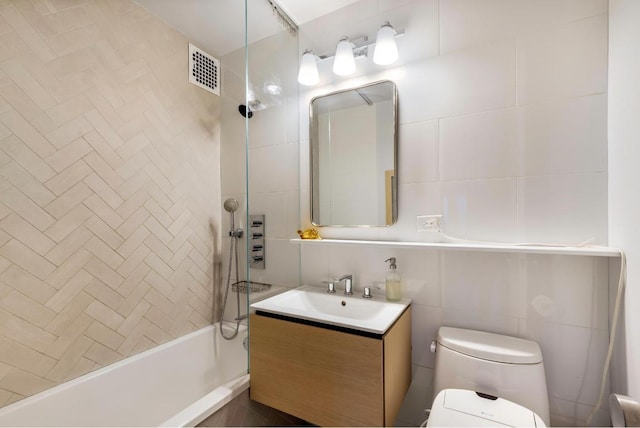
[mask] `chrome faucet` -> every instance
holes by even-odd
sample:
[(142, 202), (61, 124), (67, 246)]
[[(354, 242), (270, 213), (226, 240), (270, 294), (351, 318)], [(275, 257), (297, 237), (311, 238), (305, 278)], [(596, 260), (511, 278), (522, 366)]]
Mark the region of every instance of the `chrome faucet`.
[(347, 274), (338, 279), (338, 281), (343, 281), (344, 279), (345, 285), (345, 289), (344, 294), (347, 295), (352, 295), (353, 293), (353, 275), (351, 274)]

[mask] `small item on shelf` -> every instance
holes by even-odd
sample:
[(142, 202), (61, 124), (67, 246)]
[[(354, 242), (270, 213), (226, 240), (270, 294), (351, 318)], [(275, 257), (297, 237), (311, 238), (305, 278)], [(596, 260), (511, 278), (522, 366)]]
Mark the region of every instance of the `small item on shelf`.
[(313, 228), (310, 228), (304, 231), (300, 230), (297, 231), (301, 239), (315, 239), (317, 240), (322, 239), (319, 234), (317, 230)]
[(402, 290), (401, 279), (400, 274), (396, 271), (397, 267), (395, 257), (392, 257), (384, 261), (391, 263), (390, 264), (389, 269), (385, 277), (386, 287), (386, 296), (387, 300), (392, 301), (397, 301), (401, 300), (402, 296)]

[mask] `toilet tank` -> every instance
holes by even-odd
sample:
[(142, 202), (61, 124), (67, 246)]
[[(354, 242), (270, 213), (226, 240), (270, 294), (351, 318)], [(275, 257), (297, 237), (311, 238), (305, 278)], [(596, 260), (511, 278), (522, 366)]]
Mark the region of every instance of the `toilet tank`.
[(541, 350), (536, 342), (513, 337), (478, 331), (447, 327), (440, 327), (438, 334), (436, 352), (434, 384), (434, 397), (442, 390), (451, 388), (472, 390), (506, 399), (532, 410), (549, 426), (549, 408), (545, 374)]

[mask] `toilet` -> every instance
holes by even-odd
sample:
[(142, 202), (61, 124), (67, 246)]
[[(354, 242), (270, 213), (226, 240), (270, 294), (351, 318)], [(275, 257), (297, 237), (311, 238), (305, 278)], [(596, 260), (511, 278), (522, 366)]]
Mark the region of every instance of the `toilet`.
[(514, 426), (549, 426), (549, 406), (542, 354), (539, 346), (536, 342), (514, 337), (479, 331), (447, 327), (440, 327), (435, 345), (435, 353), (434, 398), (427, 426), (487, 426), (499, 424)]

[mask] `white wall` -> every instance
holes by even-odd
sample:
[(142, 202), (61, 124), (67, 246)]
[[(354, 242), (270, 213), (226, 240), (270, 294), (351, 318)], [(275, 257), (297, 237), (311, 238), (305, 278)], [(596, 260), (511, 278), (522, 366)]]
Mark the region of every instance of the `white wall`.
[(637, 221), (640, 216), (640, 203), (638, 199), (637, 185), (640, 181), (640, 146), (637, 139), (640, 134), (640, 87), (637, 80), (640, 75), (640, 55), (638, 49), (638, 40), (640, 40), (640, 2), (633, 0), (611, 0), (609, 7), (610, 38), (609, 43), (609, 115), (608, 124), (609, 146), (609, 224), (610, 245), (624, 249), (628, 259), (626, 302), (626, 341), (627, 380), (628, 394), (636, 398), (640, 398), (640, 367), (635, 363), (640, 353), (640, 315), (637, 304), (640, 300), (640, 228)]
[[(504, 0), (426, 0), (408, 1), (364, 0), (301, 27), (299, 53), (310, 47), (318, 54), (331, 53), (342, 35), (375, 37), (376, 29), (386, 20), (407, 33), (398, 40), (401, 62), (387, 69), (359, 59), (357, 75), (348, 80), (333, 79), (330, 60), (320, 63), (321, 85), (300, 92), (300, 140), (301, 166), (308, 160), (308, 101), (313, 96), (385, 78), (397, 82), (400, 108), (399, 222), (391, 228), (319, 230), (324, 237), (428, 241), (439, 237), (416, 232), (416, 215), (444, 214), (445, 233), (465, 239), (514, 242), (577, 243), (588, 240), (607, 245), (607, 0), (518, 1)], [(595, 257), (581, 257), (458, 252), (427, 250), (302, 245), (302, 282), (313, 284), (347, 272), (356, 276), (356, 289), (384, 279), (386, 257), (396, 256), (407, 295), (413, 299), (413, 377), (429, 380), (434, 360), (427, 347), (442, 324), (511, 334), (539, 341), (544, 353), (553, 425), (582, 425), (596, 400), (608, 337), (608, 260)], [(308, 170), (301, 168), (301, 223), (308, 228)], [(599, 413), (595, 422), (601, 425), (609, 423), (606, 410)]]

